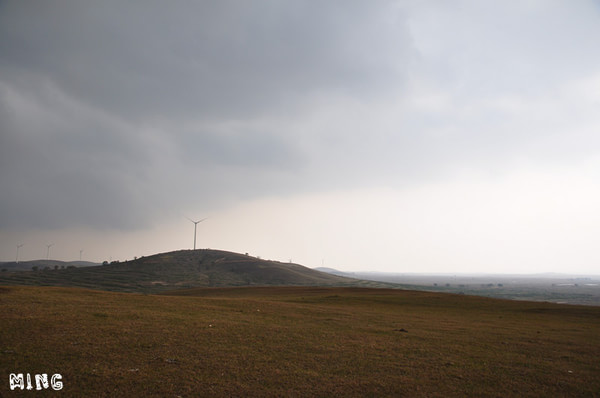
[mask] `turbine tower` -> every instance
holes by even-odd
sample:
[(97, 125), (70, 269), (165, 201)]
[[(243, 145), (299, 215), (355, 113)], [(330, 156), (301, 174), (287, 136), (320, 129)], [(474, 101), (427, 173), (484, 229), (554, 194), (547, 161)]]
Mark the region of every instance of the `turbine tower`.
[(196, 236), (197, 224), (207, 219), (207, 218), (202, 219), (197, 221), (195, 221), (187, 217), (186, 217), (187, 219), (193, 223), (194, 223), (194, 245), (193, 247), (195, 251), (196, 249)]
[(16, 257), (16, 261), (14, 262), (18, 263), (19, 249), (23, 246), (25, 245), (23, 244), (18, 244), (17, 246)]
[(54, 246), (53, 242), (52, 244), (45, 245), (47, 246), (47, 260), (49, 260), (49, 255), (50, 247)]

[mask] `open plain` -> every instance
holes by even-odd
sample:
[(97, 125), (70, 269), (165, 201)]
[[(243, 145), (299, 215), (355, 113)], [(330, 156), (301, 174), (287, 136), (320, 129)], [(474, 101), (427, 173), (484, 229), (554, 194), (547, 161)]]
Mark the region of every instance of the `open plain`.
[(216, 396), (411, 396), (600, 396), (600, 307), (502, 300), (452, 294), (385, 289), (319, 287), (254, 287), (185, 289), (158, 295), (96, 291), (78, 288), (7, 286), (0, 288), (0, 352), (0, 396), (55, 396), (57, 391), (10, 391), (9, 373), (62, 374), (63, 386), (59, 396), (145, 396), (168, 397)]

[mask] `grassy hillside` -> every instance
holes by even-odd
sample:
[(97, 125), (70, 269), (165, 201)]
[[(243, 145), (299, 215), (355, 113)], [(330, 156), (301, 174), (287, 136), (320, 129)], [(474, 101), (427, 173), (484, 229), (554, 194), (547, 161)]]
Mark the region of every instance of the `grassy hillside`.
[[(54, 287), (0, 287), (0, 379), (0, 396), (21, 396), (8, 391), (8, 373), (61, 373), (64, 385), (60, 396), (187, 397), (204, 396), (311, 397), (418, 396), (439, 397), (490, 396), (514, 397), (596, 396), (600, 395), (600, 308), (499, 300), (460, 295), (381, 289), (290, 287), (263, 287), (190, 289), (173, 293), (178, 296), (129, 294)], [(25, 392), (21, 395), (56, 396), (56, 392)]]
[(80, 268), (42, 270), (35, 272), (0, 272), (0, 285), (40, 285), (81, 287), (114, 291), (150, 293), (178, 288), (263, 285), (337, 285), (392, 286), (393, 284), (366, 282), (321, 272), (296, 264), (262, 260), (254, 257), (230, 252), (215, 250), (181, 250), (141, 258), (131, 261), (100, 266)]

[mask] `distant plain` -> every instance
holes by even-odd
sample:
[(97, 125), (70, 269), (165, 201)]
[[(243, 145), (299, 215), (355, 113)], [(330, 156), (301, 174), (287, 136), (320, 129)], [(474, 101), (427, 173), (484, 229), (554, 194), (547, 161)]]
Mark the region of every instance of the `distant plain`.
[(473, 295), (509, 299), (539, 301), (546, 301), (565, 304), (579, 304), (600, 306), (600, 275), (540, 274), (536, 275), (480, 274), (476, 275), (460, 274), (453, 274), (437, 275), (433, 274), (361, 272), (351, 273), (338, 273), (338, 275), (387, 283), (395, 283), (413, 289)]

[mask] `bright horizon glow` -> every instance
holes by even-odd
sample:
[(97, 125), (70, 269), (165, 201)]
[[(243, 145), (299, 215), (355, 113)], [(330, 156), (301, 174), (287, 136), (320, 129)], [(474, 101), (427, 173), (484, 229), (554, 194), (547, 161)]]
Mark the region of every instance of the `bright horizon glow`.
[[(495, 180), (472, 178), (468, 180), (426, 184), (416, 189), (402, 191), (383, 189), (260, 199), (216, 213), (198, 227), (198, 248), (210, 248), (237, 252), (285, 262), (292, 261), (312, 268), (324, 266), (350, 272), (369, 271), (408, 273), (443, 273), (532, 274), (541, 273), (598, 274), (596, 265), (600, 258), (594, 245), (593, 233), (600, 222), (595, 210), (600, 187), (591, 184), (590, 176), (549, 173), (523, 174)], [(54, 259), (74, 260), (80, 247), (86, 247), (84, 260), (96, 262), (131, 259), (173, 250), (192, 249), (193, 231), (187, 218), (176, 217), (171, 223), (142, 233), (78, 231), (70, 231), (57, 240), (51, 231), (37, 231), (30, 243), (21, 248), (20, 261), (42, 259), (44, 235), (62, 243), (53, 247)], [(582, 231), (589, 230), (589, 240), (574, 239)], [(78, 241), (63, 243), (70, 236), (80, 236)]]

